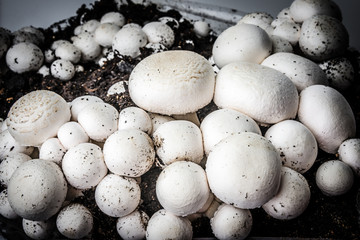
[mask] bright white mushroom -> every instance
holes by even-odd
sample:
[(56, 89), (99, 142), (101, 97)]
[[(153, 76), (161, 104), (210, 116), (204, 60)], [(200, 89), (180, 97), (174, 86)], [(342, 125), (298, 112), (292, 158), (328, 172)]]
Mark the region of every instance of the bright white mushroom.
[(27, 162), (25, 161), (31, 160), (31, 157), (23, 153), (13, 153), (8, 155), (3, 158), (1, 158), (0, 169), (0, 184), (4, 186), (8, 186), (11, 177), (15, 171), (21, 164)]
[(82, 23), (82, 27), (81, 29), (84, 34), (84, 32), (87, 33), (94, 33), (97, 28), (100, 24), (100, 22), (99, 21), (95, 19), (93, 19), (86, 21), (83, 25)]
[(242, 24), (243, 23), (248, 24), (252, 24), (257, 26), (261, 28), (267, 32), (270, 36), (272, 34), (272, 30), (271, 23), (273, 21), (273, 17), (269, 14), (264, 12), (252, 12), (254, 13), (249, 13), (244, 15), (239, 21), (238, 24)]
[(136, 210), (130, 214), (123, 217), (121, 217), (117, 219), (116, 228), (118, 233), (122, 239), (127, 240), (140, 240), (145, 238), (146, 234), (146, 228), (149, 220), (149, 216), (143, 211), (139, 210)]
[(62, 144), (59, 140), (58, 138), (49, 138), (51, 139), (47, 139), (41, 146), (39, 152), (39, 158), (42, 159), (52, 161), (60, 165), (63, 157), (66, 151), (65, 147)]
[(103, 23), (95, 30), (94, 34), (94, 38), (96, 42), (100, 45), (104, 47), (111, 47), (112, 45), (113, 39), (115, 35), (120, 29), (120, 27), (114, 24), (110, 23)]
[(281, 184), (278, 192), (275, 196), (262, 206), (262, 207), (268, 214), (274, 218), (282, 220), (288, 220), (293, 219), (301, 215), (306, 209), (309, 204), (311, 195), (310, 188), (307, 181), (304, 176), (297, 172), (287, 167), (282, 167)]
[(65, 149), (69, 149), (81, 143), (84, 143), (89, 141), (89, 137), (86, 133), (82, 126), (79, 123), (72, 121), (64, 124), (60, 127), (57, 134), (58, 138), (62, 145)]
[(86, 62), (89, 61), (94, 60), (99, 56), (101, 52), (101, 48), (99, 44), (95, 41), (94, 36), (92, 33), (86, 32), (84, 32), (72, 38), (73, 44), (76, 47), (81, 50), (82, 56), (82, 60)]
[(137, 107), (128, 107), (123, 109), (122, 109), (119, 114), (119, 119), (118, 128), (119, 130), (124, 129), (137, 129), (149, 134), (152, 132), (152, 124), (151, 119), (148, 113), (142, 109)]
[(7, 189), (4, 189), (0, 194), (0, 215), (8, 219), (15, 219), (19, 217), (16, 213), (12, 208), (9, 203), (8, 198)]
[(59, 60), (55, 60), (51, 65), (50, 70), (52, 76), (59, 79), (63, 81), (67, 81), (73, 78), (75, 74), (75, 68), (73, 64), (69, 61), (68, 60), (58, 59)]
[(272, 52), (275, 53), (282, 52), (286, 52), (293, 53), (294, 51), (292, 46), (289, 41), (286, 40), (278, 36), (271, 35), (272, 43)]
[(194, 25), (194, 30), (195, 34), (199, 37), (207, 37), (209, 34), (211, 29), (210, 28), (209, 23), (208, 23), (204, 21), (195, 21), (193, 25)]
[(70, 103), (71, 109), (71, 116), (72, 120), (77, 121), (78, 121), (78, 116), (81, 111), (87, 106), (93, 103), (98, 102), (102, 102), (104, 101), (100, 98), (96, 96), (89, 95), (85, 95), (76, 98)]
[(122, 27), (125, 23), (125, 18), (121, 13), (117, 12), (108, 12), (101, 17), (100, 22), (101, 24), (106, 23), (110, 23), (115, 25), (119, 27)]
[(352, 138), (344, 141), (340, 146), (338, 150), (339, 158), (341, 160), (347, 164), (353, 169), (356, 174), (360, 176), (360, 139), (358, 138)]
[(301, 24), (297, 23), (290, 19), (275, 19), (272, 23), (273, 29), (272, 34), (273, 36), (277, 36), (283, 39), (288, 41), (292, 46), (296, 46), (299, 40), (301, 32)]
[(151, 119), (152, 123), (152, 131), (150, 135), (152, 136), (153, 134), (157, 129), (160, 126), (164, 123), (166, 122), (175, 120), (175, 119), (169, 116), (157, 114), (155, 113), (148, 113)]
[(26, 235), (32, 239), (38, 239), (38, 240), (51, 238), (51, 237), (54, 232), (55, 226), (56, 228), (54, 219), (52, 219), (41, 221), (36, 221), (24, 219), (22, 221), (22, 226), (24, 231)]
[(63, 43), (58, 45), (55, 50), (55, 56), (63, 60), (67, 60), (75, 64), (79, 62), (81, 58), (81, 52), (76, 46), (71, 43), (67, 41), (63, 42)]
[(165, 47), (169, 48), (173, 45), (175, 38), (175, 36), (174, 32), (171, 28), (171, 27), (164, 23), (160, 22), (150, 22), (145, 25), (142, 29), (145, 33), (147, 37), (149, 42), (154, 43), (158, 43), (163, 44)]
[(42, 65), (44, 59), (44, 55), (39, 47), (32, 43), (27, 42), (23, 42), (12, 46), (9, 48), (6, 54), (6, 63), (10, 69), (14, 72), (18, 73), (22, 73), (30, 71), (35, 71), (39, 69)]

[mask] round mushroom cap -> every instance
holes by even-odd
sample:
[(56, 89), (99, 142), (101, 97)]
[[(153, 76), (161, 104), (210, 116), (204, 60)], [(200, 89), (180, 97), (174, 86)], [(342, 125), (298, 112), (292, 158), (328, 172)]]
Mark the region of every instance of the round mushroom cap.
[(39, 69), (42, 65), (44, 59), (44, 55), (39, 47), (32, 43), (27, 42), (23, 42), (14, 45), (9, 48), (6, 54), (6, 62), (8, 67), (14, 72), (18, 73), (22, 73), (30, 71), (35, 71)]
[(254, 13), (249, 13), (244, 15), (239, 21), (237, 24), (241, 24), (243, 23), (248, 24), (252, 24), (257, 26), (261, 28), (266, 31), (270, 36), (272, 32), (271, 22), (273, 21), (273, 17), (269, 14), (264, 12), (252, 12)]
[(117, 231), (121, 238), (125, 240), (139, 239), (144, 239), (146, 235), (146, 230), (149, 219), (149, 217), (144, 211), (140, 210), (136, 210), (130, 214), (123, 217), (118, 218), (117, 220), (116, 227)]
[(114, 24), (110, 23), (103, 23), (95, 30), (94, 34), (94, 38), (96, 42), (100, 45), (104, 47), (111, 47), (112, 45), (113, 39), (115, 35), (120, 29), (120, 27)]
[(103, 153), (100, 147), (92, 143), (81, 143), (76, 146), (69, 149), (65, 154), (62, 161), (62, 169), (66, 178), (70, 185), (78, 189), (88, 189), (93, 187), (97, 185), (106, 175), (108, 170), (104, 161)]
[(286, 119), (295, 118), (297, 111), (299, 98), (297, 89), (291, 80), (279, 71), (255, 63), (245, 62), (234, 62), (223, 67), (217, 74), (214, 98), (214, 103), (221, 108), (230, 108), (238, 111), (244, 113), (258, 122), (268, 124), (272, 124)]
[(79, 239), (87, 236), (90, 234), (93, 227), (93, 217), (90, 211), (84, 206), (81, 204), (75, 203), (67, 206), (62, 209), (59, 213), (56, 220), (56, 225), (59, 232), (64, 236), (71, 239)]
[(106, 13), (101, 17), (100, 22), (101, 24), (106, 23), (110, 23), (115, 25), (119, 27), (122, 27), (125, 23), (125, 18), (121, 13), (117, 12), (110, 12)]
[(194, 31), (197, 36), (201, 38), (202, 37), (207, 37), (209, 34), (211, 30), (211, 29), (208, 22), (202, 21), (195, 21), (193, 25), (194, 25)]
[(166, 23), (160, 22), (150, 22), (145, 25), (142, 29), (145, 33), (149, 42), (154, 43), (159, 43), (163, 45), (168, 48), (170, 48), (173, 44), (175, 39), (175, 35), (173, 30)]
[(321, 85), (314, 85), (306, 88), (300, 93), (300, 100), (298, 112), (298, 117), (301, 123), (303, 123), (314, 135), (318, 143), (319, 148), (329, 153), (335, 153), (343, 141), (356, 135), (356, 126), (355, 117), (350, 105), (342, 94), (333, 88)]
[(50, 71), (53, 77), (57, 78), (63, 81), (67, 81), (73, 78), (75, 74), (75, 68), (71, 61), (61, 59), (57, 59), (59, 60), (56, 60), (51, 64)]
[(22, 221), (22, 226), (24, 231), (26, 235), (32, 239), (40, 239), (38, 240), (45, 239), (49, 239), (53, 233), (56, 225), (54, 219), (52, 219), (41, 221), (36, 221), (24, 219)]
[(81, 143), (84, 143), (89, 141), (89, 137), (86, 133), (82, 126), (79, 123), (72, 121), (64, 124), (60, 127), (57, 134), (59, 140), (66, 150), (76, 146)]
[(215, 146), (208, 156), (206, 164), (206, 171), (210, 188), (217, 198), (226, 203), (242, 209), (250, 209), (260, 207), (274, 196), (277, 192), (280, 184), (281, 172), (281, 160), (279, 154), (274, 146), (266, 138), (254, 133), (240, 133), (240, 134), (227, 137)]
[(162, 124), (153, 134), (154, 144), (156, 148), (156, 152), (158, 156), (166, 166), (167, 165), (177, 161), (185, 160), (193, 162), (198, 163), (202, 160), (204, 154), (202, 136), (200, 128), (193, 123), (189, 121), (183, 120), (174, 120)]
[(286, 166), (300, 173), (304, 173), (311, 168), (317, 158), (318, 148), (316, 140), (314, 136), (310, 130), (300, 122), (293, 120), (285, 120), (274, 125), (269, 128), (266, 132), (264, 136), (276, 147), (279, 152), (282, 159), (283, 166)]
[(316, 173), (316, 184), (321, 191), (326, 195), (331, 196), (338, 196), (344, 194), (350, 190), (353, 184), (354, 180), (352, 169), (345, 163), (341, 161), (337, 160), (331, 160), (321, 164)]
[(174, 50), (154, 54), (147, 57), (140, 62), (132, 71), (129, 80), (129, 90), (130, 96), (136, 105), (147, 111), (166, 115), (179, 114), (184, 114), (194, 112), (210, 103), (214, 94), (215, 76), (211, 64), (202, 56), (194, 52), (182, 50)]
[(133, 177), (138, 177), (142, 175), (148, 171), (154, 163), (155, 159), (155, 152), (152, 140), (147, 134), (139, 130), (135, 129), (124, 129), (116, 132), (109, 136), (105, 142), (103, 149), (105, 162), (109, 170), (113, 173), (124, 176)]
[(149, 220), (146, 232), (146, 239), (151, 240), (165, 240), (170, 239), (177, 240), (188, 239), (192, 239), (193, 235), (192, 226), (190, 221), (186, 218), (177, 216), (163, 209), (161, 209), (153, 214)]
[(286, 52), (293, 53), (294, 52), (293, 47), (290, 43), (290, 42), (278, 36), (271, 35), (272, 42), (272, 46), (273, 44), (272, 51), (274, 53), (282, 52)]
[(297, 217), (303, 213), (306, 209), (310, 201), (311, 192), (307, 181), (304, 176), (297, 172), (287, 167), (282, 167), (281, 176), (281, 182), (280, 187), (278, 192), (275, 196), (262, 206), (262, 207), (268, 214), (274, 218), (282, 220), (288, 220), (293, 219)]
[(286, 19), (277, 19), (272, 22), (273, 28), (272, 35), (280, 37), (285, 40), (289, 41), (289, 42), (292, 46), (296, 46), (299, 40), (301, 31), (301, 24), (297, 23), (292, 20)]
[(343, 142), (338, 149), (339, 159), (350, 166), (359, 177), (360, 175), (360, 139), (358, 138), (351, 138), (353, 139), (348, 139)]
[(97, 28), (100, 24), (100, 22), (99, 21), (95, 19), (92, 19), (87, 21), (83, 24), (82, 25), (82, 32), (90, 33), (94, 33)]
[(141, 191), (139, 186), (135, 179), (121, 176), (114, 174), (108, 174), (97, 186), (95, 192), (95, 200), (97, 205), (101, 211), (109, 216), (114, 217), (122, 217), (127, 215), (134, 211), (138, 207), (140, 200)]
[(61, 96), (54, 92), (46, 90), (36, 90), (24, 95), (13, 104), (8, 113), (7, 122), (9, 132), (14, 138), (18, 142), (23, 145), (30, 146), (39, 146), (47, 139), (56, 136), (58, 130), (61, 125), (70, 120), (70, 109), (68, 104)]
[(240, 209), (230, 205), (224, 203), (219, 206), (213, 217), (211, 218), (210, 222), (212, 231), (216, 238), (221, 240), (240, 239), (245, 239), (249, 234), (252, 228), (253, 222), (252, 216), (250, 210), (246, 209)]
[(165, 210), (173, 213), (178, 216), (186, 216), (196, 212), (203, 207), (209, 198), (210, 192), (205, 171), (199, 165), (192, 162), (182, 161), (177, 161), (166, 167), (160, 174), (156, 183), (156, 195), (158, 200)]
[(123, 109), (122, 109), (119, 114), (119, 121), (118, 128), (119, 130), (124, 129), (137, 129), (149, 134), (152, 132), (152, 122), (150, 117), (148, 113), (142, 109), (137, 107), (128, 107)]
[(242, 132), (253, 132), (261, 135), (261, 131), (259, 127), (253, 119), (242, 113), (235, 110), (225, 108), (223, 109), (215, 110), (206, 116), (201, 123), (200, 127), (203, 137), (204, 148), (207, 156), (212, 148), (218, 143), (225, 138), (232, 135), (239, 134)]
[(64, 43), (58, 45), (55, 50), (55, 56), (63, 60), (67, 60), (75, 64), (79, 62), (81, 58), (81, 52), (76, 46), (71, 43), (67, 41), (62, 42)]
[(344, 54), (349, 45), (349, 36), (347, 31), (344, 25), (340, 21), (335, 18), (329, 16), (323, 15), (316, 15), (304, 21), (301, 28), (301, 34), (299, 40), (299, 45), (301, 50), (305, 56), (315, 61), (321, 61), (331, 59)]
[(12, 208), (9, 203), (8, 198), (7, 189), (4, 189), (0, 194), (0, 215), (8, 219), (15, 219), (19, 217), (16, 213)]
[(72, 38), (73, 44), (76, 47), (81, 51), (82, 59), (85, 62), (89, 61), (94, 60), (99, 56), (101, 52), (101, 48), (99, 44), (95, 41), (94, 36), (92, 33), (88, 32), (84, 32), (77, 35)]
[(128, 26), (127, 25), (129, 24), (126, 24), (116, 33), (113, 39), (112, 46), (113, 51), (117, 51), (122, 55), (130, 56), (130, 57), (134, 58), (138, 57), (141, 53), (140, 48), (145, 46), (147, 43), (147, 36), (144, 31), (140, 27), (132, 25)]
[(96, 96), (90, 95), (86, 95), (75, 98), (70, 104), (71, 108), (71, 114), (72, 120), (77, 121), (78, 121), (78, 116), (81, 111), (87, 106), (93, 103), (98, 102), (104, 102), (102, 99)]
[(62, 145), (58, 138), (49, 138), (42, 144), (39, 150), (39, 157), (40, 159), (52, 161), (60, 165), (63, 157), (66, 151), (65, 147)]
[(290, 4), (289, 10), (291, 17), (295, 20), (293, 21), (300, 22), (300, 23), (311, 17), (315, 15), (328, 15), (338, 19), (341, 21), (342, 17), (341, 11), (337, 4), (334, 1), (330, 0), (294, 0), (291, 5)]
[(33, 159), (21, 164), (13, 174), (8, 185), (8, 199), (11, 206), (18, 215), (26, 219), (33, 220), (47, 220), (59, 211), (66, 197), (67, 191), (67, 183), (59, 166), (54, 162), (38, 159)]
[(1, 158), (0, 169), (0, 184), (4, 186), (8, 186), (11, 177), (15, 171), (21, 164), (27, 162), (25, 161), (31, 160), (31, 157), (23, 153), (13, 153), (8, 155), (3, 158)]
[(247, 24), (243, 23), (228, 28), (220, 34), (214, 43), (212, 51), (215, 63), (220, 68), (230, 63), (238, 61), (245, 61), (257, 63), (261, 63), (267, 56), (269, 56), (272, 50), (272, 42), (268, 34), (264, 30), (259, 27), (252, 24)]
[(324, 85), (328, 85), (327, 77), (323, 70), (314, 62), (308, 59), (298, 55), (291, 53), (276, 53), (271, 55), (264, 60), (261, 65), (269, 67), (279, 71), (285, 74), (296, 86), (298, 91), (300, 91), (309, 86), (319, 84)]

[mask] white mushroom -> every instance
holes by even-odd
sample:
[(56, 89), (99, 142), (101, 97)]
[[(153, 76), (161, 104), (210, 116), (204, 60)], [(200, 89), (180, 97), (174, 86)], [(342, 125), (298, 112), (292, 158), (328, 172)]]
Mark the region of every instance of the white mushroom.
[(148, 113), (151, 119), (152, 123), (152, 131), (150, 135), (152, 136), (153, 134), (158, 128), (160, 126), (164, 123), (166, 122), (175, 120), (175, 119), (169, 116), (157, 114), (155, 113)]
[(44, 61), (47, 63), (52, 63), (55, 59), (55, 51), (51, 49), (48, 49), (44, 51)]
[(67, 60), (60, 59), (56, 60), (51, 64), (50, 71), (53, 77), (57, 78), (63, 81), (67, 81), (73, 78), (75, 74), (75, 68), (73, 64), (69, 61)]
[(166, 115), (177, 114), (184, 114), (194, 112), (210, 103), (213, 96), (215, 80), (214, 73), (210, 64), (205, 58), (198, 54), (190, 51), (177, 50), (175, 51), (168, 51), (154, 54), (142, 60), (133, 70), (129, 79), (129, 90), (130, 96), (136, 105), (147, 111)]
[(139, 186), (135, 179), (131, 178), (124, 177), (114, 174), (109, 174), (97, 185), (95, 192), (95, 200), (97, 205), (101, 211), (108, 215), (112, 217), (122, 217), (128, 215), (136, 209), (140, 202), (140, 197), (141, 191)]
[(142, 29), (145, 33), (149, 42), (154, 43), (159, 43), (164, 45), (165, 47), (170, 48), (173, 44), (175, 39), (175, 35), (173, 29), (172, 31), (171, 27), (164, 23), (160, 22), (150, 22), (145, 25)]
[(131, 177), (138, 177), (142, 175), (148, 171), (154, 163), (155, 159), (155, 152), (151, 138), (143, 132), (137, 129), (124, 129), (116, 132), (109, 136), (105, 142), (103, 149), (105, 162), (109, 170), (114, 173), (119, 175)]
[(184, 161), (178, 161), (169, 165), (164, 169), (163, 169), (158, 178), (156, 184), (156, 196), (163, 208), (167, 211), (179, 216), (186, 216), (197, 212), (205, 205), (209, 197), (210, 193), (205, 171), (196, 163)]
[(271, 55), (264, 60), (261, 65), (269, 67), (279, 71), (285, 74), (295, 85), (299, 91), (300, 91), (309, 86), (319, 84), (324, 85), (328, 85), (328, 81), (326, 75), (319, 65), (312, 61), (304, 57), (291, 53), (276, 53)]
[(82, 29), (81, 27), (82, 33), (86, 32), (84, 33), (94, 33), (97, 28), (100, 24), (100, 22), (99, 21), (95, 19), (92, 19), (87, 21), (83, 24), (82, 25)]
[(95, 30), (94, 34), (94, 38), (96, 42), (100, 45), (104, 47), (111, 47), (112, 45), (113, 39), (115, 35), (120, 29), (120, 27), (114, 24), (110, 23), (103, 23)]
[(8, 185), (8, 199), (11, 206), (18, 215), (26, 219), (33, 220), (47, 220), (59, 211), (65, 199), (67, 192), (67, 183), (59, 166), (53, 162), (39, 159), (34, 159), (21, 164), (13, 174)]
[(81, 189), (88, 189), (97, 185), (106, 175), (108, 170), (105, 164), (102, 149), (96, 145), (92, 143), (82, 143), (78, 145), (69, 149), (64, 156), (62, 162), (62, 169), (66, 178), (70, 185), (76, 188)]
[(347, 30), (341, 22), (335, 18), (329, 16), (323, 15), (316, 15), (304, 21), (301, 28), (301, 34), (299, 40), (299, 45), (301, 50), (305, 56), (315, 61), (321, 61), (330, 59), (338, 56), (344, 54), (349, 44), (349, 38)]
[(42, 67), (41, 66), (37, 72), (38, 73), (42, 75), (44, 77), (49, 76), (50, 74), (50, 68), (48, 66), (44, 65)]
[(272, 35), (277, 36), (288, 41), (293, 45), (291, 46), (296, 46), (299, 40), (301, 32), (301, 24), (300, 24), (288, 19), (277, 19), (272, 22), (272, 26), (274, 26), (274, 28), (272, 32)]
[(230, 27), (221, 33), (216, 40), (213, 46), (213, 50), (212, 51), (215, 63), (220, 68), (232, 62), (241, 61), (247, 61), (256, 63), (260, 63), (264, 59), (271, 53), (272, 49), (272, 42), (268, 34), (262, 29), (254, 25), (242, 23), (235, 26)]
[(24, 146), (15, 140), (9, 132), (8, 130), (5, 130), (0, 133), (0, 158), (4, 158), (5, 157), (9, 154), (14, 153), (24, 153), (27, 155), (31, 155), (34, 149), (34, 147), (28, 146)]
[(281, 176), (281, 182), (280, 187), (278, 192), (275, 196), (262, 206), (262, 207), (271, 217), (282, 220), (288, 220), (293, 219), (301, 215), (306, 209), (309, 204), (311, 195), (310, 188), (307, 181), (304, 176), (297, 172), (287, 167), (282, 167)]
[(316, 184), (319, 188), (325, 195), (332, 196), (338, 196), (344, 194), (350, 190), (353, 184), (354, 180), (352, 169), (345, 163), (341, 161), (337, 160), (331, 160), (325, 162), (321, 164), (316, 173)]
[(39, 47), (32, 43), (22, 42), (11, 46), (7, 52), (6, 57), (6, 63), (9, 68), (14, 72), (18, 73), (22, 73), (30, 71), (35, 71), (39, 69), (42, 65), (44, 59), (44, 55)]
[(54, 232), (55, 227), (55, 223), (54, 219), (52, 219), (41, 221), (36, 221), (24, 219), (22, 221), (22, 226), (24, 231), (26, 235), (32, 239), (38, 239), (38, 240), (51, 238), (51, 237)]
[(100, 22), (101, 24), (106, 23), (110, 23), (115, 25), (119, 27), (122, 27), (125, 23), (125, 18), (121, 13), (117, 12), (108, 12), (101, 17)]
[(242, 113), (235, 110), (225, 108), (223, 109), (215, 110), (206, 116), (201, 123), (200, 127), (203, 137), (204, 147), (206, 155), (208, 155), (212, 148), (223, 139), (229, 136), (243, 132), (253, 132), (261, 135), (261, 131), (259, 127), (254, 120)]
[(272, 43), (272, 52), (275, 53), (282, 52), (286, 52), (293, 53), (293, 48), (289, 41), (286, 40), (278, 36), (271, 35)]
[(240, 239), (245, 239), (249, 235), (252, 228), (253, 222), (251, 212), (247, 209), (240, 209), (230, 205), (226, 204), (221, 204), (218, 208), (213, 217), (212, 217), (210, 222), (212, 231), (216, 238), (221, 240)]
[(115, 35), (113, 39), (112, 46), (113, 51), (117, 51), (122, 55), (130, 56), (130, 57), (134, 58), (139, 56), (140, 54), (140, 48), (145, 46), (147, 43), (147, 37), (145, 33), (141, 28), (131, 25), (132, 26), (127, 26), (128, 24), (122, 27)]
[(0, 215), (8, 219), (15, 219), (19, 217), (16, 213), (12, 208), (9, 203), (8, 198), (7, 189), (4, 189), (0, 194)]
[(89, 137), (86, 133), (82, 126), (79, 123), (71, 121), (64, 124), (60, 127), (57, 134), (58, 138), (62, 145), (65, 149), (69, 149), (81, 143), (84, 143), (89, 141)]
[(299, 99), (297, 89), (290, 79), (278, 71), (255, 63), (245, 62), (234, 62), (223, 67), (219, 72), (216, 79), (215, 93), (214, 98), (214, 103), (221, 108), (232, 108), (249, 116), (258, 122), (268, 124), (276, 123), (286, 119), (295, 118), (297, 112)]
[(146, 232), (146, 239), (151, 240), (164, 240), (171, 239), (175, 240), (188, 239), (192, 239), (193, 235), (192, 226), (190, 221), (186, 218), (180, 217), (173, 214), (163, 209), (161, 209), (152, 215), (149, 220)]
[(39, 152), (39, 158), (42, 159), (52, 161), (60, 165), (63, 157), (66, 151), (65, 147), (62, 144), (59, 140), (58, 138), (48, 138), (41, 146)]
[(122, 109), (119, 114), (119, 119), (118, 128), (119, 130), (124, 129), (137, 129), (149, 134), (152, 132), (152, 124), (151, 119), (148, 113), (142, 109), (137, 107), (128, 107), (123, 109)]
[(266, 132), (264, 136), (276, 147), (279, 152), (282, 159), (283, 165), (295, 170), (300, 173), (304, 173), (311, 168), (317, 158), (318, 148), (316, 140), (314, 136), (308, 128), (301, 123), (297, 121), (293, 120), (285, 120), (274, 125), (269, 128)]
[(269, 14), (264, 12), (253, 12), (251, 13), (246, 14), (239, 20), (238, 24), (242, 24), (243, 23), (248, 24), (252, 24), (257, 26), (261, 28), (267, 32), (270, 36), (272, 34), (272, 30), (271, 23), (273, 21), (273, 17)]
[(360, 175), (360, 139), (358, 138), (351, 138), (353, 139), (348, 139), (343, 142), (338, 149), (339, 159), (350, 166), (359, 177)]
[(206, 165), (206, 171), (210, 188), (217, 198), (226, 203), (233, 205), (238, 208), (249, 209), (260, 207), (274, 196), (277, 192), (280, 184), (281, 172), (281, 160), (279, 154), (274, 146), (266, 138), (254, 133), (242, 133), (237, 135), (229, 136), (216, 145), (209, 154)]
[(304, 89), (300, 94), (300, 100), (298, 112), (298, 118), (313, 134), (318, 142), (319, 148), (329, 153), (335, 153), (342, 142), (348, 138), (355, 136), (356, 130), (356, 126), (355, 117), (349, 104), (343, 95), (334, 89), (333, 88), (321, 85), (314, 85)]
[(209, 34), (211, 29), (210, 28), (209, 23), (208, 23), (204, 21), (195, 21), (193, 25), (194, 25), (194, 30), (195, 34), (199, 37), (207, 37)]
[(81, 58), (81, 52), (76, 46), (71, 43), (67, 41), (63, 42), (63, 43), (56, 47), (55, 52), (55, 56), (63, 60), (67, 60), (75, 64), (79, 62)]
[(78, 121), (78, 116), (81, 111), (87, 106), (93, 103), (98, 102), (102, 103), (103, 101), (102, 99), (96, 96), (89, 95), (85, 95), (76, 98), (70, 103), (71, 109), (71, 116), (72, 120), (77, 121)]
[(121, 217), (117, 219), (116, 228), (118, 233), (122, 239), (127, 240), (140, 240), (145, 238), (146, 234), (146, 229), (149, 219), (149, 217), (144, 211), (140, 210), (136, 210), (130, 214), (123, 217)]
[(78, 115), (78, 121), (90, 138), (96, 141), (100, 142), (104, 142), (106, 139), (108, 137), (117, 130), (118, 126), (118, 120), (119, 114), (117, 110), (111, 105), (107, 103), (95, 102), (85, 107)]
[(86, 207), (81, 204), (75, 204), (71, 204), (63, 208), (59, 213), (56, 220), (56, 225), (59, 232), (64, 236), (71, 239), (78, 239), (83, 238), (89, 235), (93, 228), (93, 217), (90, 211)]
[(162, 124), (153, 134), (154, 144), (156, 148), (156, 152), (159, 157), (165, 165), (171, 164), (176, 161), (185, 160), (193, 162), (198, 163), (202, 160), (204, 153), (203, 147), (202, 136), (200, 128), (193, 123), (188, 121), (182, 120), (174, 120)]
[(59, 95), (54, 92), (46, 90), (36, 90), (23, 96), (14, 103), (10, 109), (8, 114), (7, 123), (9, 132), (14, 138), (17, 141), (21, 144), (29, 146), (37, 146), (42, 144), (47, 139), (56, 136), (59, 127), (70, 119), (70, 108), (66, 101)]
[(25, 161), (31, 160), (31, 157), (23, 153), (13, 153), (8, 155), (1, 159), (0, 168), (0, 184), (4, 186), (8, 186), (11, 177), (15, 171), (21, 164), (27, 162)]
[(95, 41), (94, 36), (92, 33), (86, 32), (84, 32), (72, 38), (73, 44), (76, 47), (81, 50), (82, 56), (82, 60), (86, 62), (89, 61), (94, 60), (99, 56), (101, 52), (101, 48), (99, 44)]

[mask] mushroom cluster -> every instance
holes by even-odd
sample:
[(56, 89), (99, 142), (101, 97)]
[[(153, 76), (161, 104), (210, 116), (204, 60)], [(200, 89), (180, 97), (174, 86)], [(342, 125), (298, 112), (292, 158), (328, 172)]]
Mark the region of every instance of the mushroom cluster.
[[(69, 81), (77, 74), (74, 64), (96, 62), (101, 66), (115, 55), (125, 56), (139, 61), (128, 76), (128, 82), (119, 92), (129, 94), (133, 106), (118, 108), (98, 96), (90, 95), (79, 96), (68, 102), (60, 94), (47, 90), (32, 91), (18, 99), (9, 109), (6, 120), (0, 122), (0, 184), (6, 188), (0, 194), (0, 214), (8, 219), (23, 218), (23, 229), (28, 236), (35, 239), (48, 239), (55, 227), (65, 238), (76, 239), (90, 237), (96, 221), (91, 210), (76, 200), (86, 192), (92, 192), (94, 204), (101, 213), (117, 220), (113, 227), (122, 239), (191, 239), (193, 235), (192, 221), (205, 216), (215, 237), (219, 239), (243, 239), (250, 235), (253, 224), (252, 210), (259, 208), (274, 219), (291, 220), (303, 214), (310, 203), (311, 193), (306, 174), (312, 168), (321, 164), (316, 171), (316, 187), (327, 196), (339, 196), (349, 191), (360, 172), (360, 141), (356, 134), (356, 119), (352, 108), (342, 91), (353, 84), (354, 69), (348, 60), (347, 86), (341, 85), (341, 80), (336, 80), (325, 68), (346, 58), (345, 53), (348, 47), (348, 35), (342, 23), (340, 9), (331, 1), (315, 1), (295, 0), (288, 8), (281, 11), (275, 19), (266, 13), (251, 13), (246, 15), (235, 25), (223, 31), (214, 42), (211, 59), (219, 70), (215, 71), (210, 61), (195, 51), (170, 49), (175, 41), (174, 28), (180, 23), (168, 16), (142, 25), (127, 22), (124, 16), (118, 12), (108, 12), (99, 19), (88, 20), (76, 28), (70, 40), (57, 40), (44, 52), (35, 44), (41, 44), (41, 35), (32, 28), (18, 32), (14, 38), (17, 42), (6, 50), (6, 62), (10, 70), (19, 73), (38, 70), (45, 63), (53, 77), (60, 79), (59, 84)], [(152, 201), (158, 201), (160, 208), (149, 216), (143, 208), (142, 177), (154, 169), (160, 169), (157, 178), (152, 184), (155, 192)], [(209, 25), (203, 21), (197, 21), (192, 30), (197, 38), (209, 36)], [(140, 60), (141, 52), (145, 49), (152, 49), (152, 53)], [(118, 85), (109, 89), (108, 94), (118, 95)], [(331, 156), (328, 160), (319, 159), (320, 154)], [(0, 40), (7, 34), (0, 32)]]

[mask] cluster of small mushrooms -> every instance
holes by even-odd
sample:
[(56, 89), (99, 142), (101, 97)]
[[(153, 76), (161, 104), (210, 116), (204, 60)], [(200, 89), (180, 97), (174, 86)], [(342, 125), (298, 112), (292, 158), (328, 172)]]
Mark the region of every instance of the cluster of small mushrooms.
[[(67, 238), (76, 239), (90, 236), (93, 226), (93, 216), (85, 206), (71, 201), (85, 190), (94, 188), (96, 204), (103, 213), (118, 219), (116, 228), (122, 239), (192, 239), (191, 220), (200, 215), (209, 217), (214, 235), (219, 239), (243, 239), (249, 235), (252, 225), (251, 209), (262, 207), (273, 218), (286, 220), (295, 218), (304, 212), (310, 202), (310, 188), (303, 174), (312, 167), (318, 155), (318, 149), (331, 154), (338, 153), (338, 157), (321, 165), (316, 174), (316, 184), (324, 194), (333, 196), (344, 194), (352, 187), (354, 175), (360, 175), (360, 139), (355, 138), (355, 118), (349, 103), (339, 91), (350, 87), (354, 78), (354, 70), (350, 62), (342, 56), (348, 47), (348, 34), (342, 23), (340, 9), (331, 0), (296, 0), (287, 8), (282, 10), (275, 19), (266, 13), (251, 13), (244, 16), (237, 25), (228, 28), (219, 35), (213, 46), (213, 56), (209, 60), (192, 51), (178, 50), (167, 51), (175, 39), (172, 30), (166, 23), (175, 19), (163, 18), (145, 25), (125, 24), (124, 16), (117, 12), (109, 12), (99, 20), (90, 20), (75, 29), (72, 41), (60, 40), (53, 43), (52, 48), (44, 52), (35, 44), (42, 40), (41, 33), (31, 26), (14, 33), (14, 45), (8, 46), (6, 31), (2, 31), (0, 38), (1, 55), (5, 54), (8, 67), (15, 72), (39, 71), (42, 75), (50, 74), (62, 81), (69, 81), (76, 71), (81, 71), (80, 61), (97, 61), (100, 66), (115, 53), (137, 58), (141, 47), (153, 48), (155, 53), (142, 60), (133, 70), (127, 83), (130, 96), (136, 107), (127, 107), (118, 112), (115, 108), (98, 97), (86, 95), (67, 103), (59, 94), (46, 90), (39, 90), (28, 93), (15, 102), (2, 123), (0, 137), (0, 182), (8, 188), (0, 193), (0, 214), (9, 219), (22, 217), (24, 232), (33, 239), (46, 239), (56, 226), (58, 231)], [(140, 178), (155, 164), (163, 169), (156, 182), (156, 195), (163, 209), (150, 216), (137, 208), (141, 201)], [(212, 101), (219, 107), (200, 122), (196, 113)], [(209, 34), (209, 26), (200, 21), (195, 29), (200, 38)], [(268, 126), (263, 136), (259, 126)], [(294, 53), (296, 47), (300, 47), (301, 55)], [(43, 62), (51, 63), (50, 70)]]

